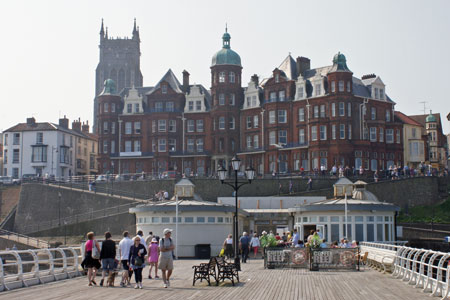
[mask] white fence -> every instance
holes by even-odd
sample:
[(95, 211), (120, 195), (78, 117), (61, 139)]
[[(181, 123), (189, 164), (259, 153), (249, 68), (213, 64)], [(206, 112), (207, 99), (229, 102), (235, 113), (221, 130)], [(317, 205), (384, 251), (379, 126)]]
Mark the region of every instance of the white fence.
[(82, 260), (81, 247), (68, 247), (66, 248), (58, 248), (38, 249), (22, 250), (0, 251), (0, 290), (2, 291), (44, 283), (70, 278), (81, 275), (79, 267)]
[(413, 248), (404, 246), (381, 244), (377, 243), (361, 242), (361, 249), (362, 255), (368, 251), (368, 264), (376, 267), (382, 264), (385, 271), (392, 266), (392, 276), (402, 280), (408, 284), (421, 289), (426, 293), (431, 293), (432, 296), (441, 297), (442, 300), (450, 299), (450, 253), (441, 252), (430, 250)]

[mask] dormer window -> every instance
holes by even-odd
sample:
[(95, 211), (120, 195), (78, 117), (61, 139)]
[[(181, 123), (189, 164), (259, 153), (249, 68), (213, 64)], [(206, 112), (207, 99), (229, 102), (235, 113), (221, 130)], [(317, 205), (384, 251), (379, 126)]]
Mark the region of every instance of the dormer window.
[(303, 99), (304, 97), (304, 89), (303, 87), (299, 87), (297, 90), (297, 95), (298, 93), (297, 98), (299, 99)]
[(320, 96), (321, 94), (321, 84), (316, 84), (315, 87), (315, 96)]
[(201, 111), (201, 101), (196, 101), (196, 109), (197, 111)]
[(130, 113), (131, 115), (132, 111), (132, 105), (133, 104), (129, 103), (127, 105), (127, 113)]
[(344, 81), (340, 80), (338, 84), (339, 84), (339, 92), (344, 92)]
[(276, 92), (271, 92), (270, 95), (270, 102), (276, 102), (277, 95)]
[(336, 90), (335, 81), (332, 81), (331, 84), (331, 91), (332, 93), (336, 92)]
[(275, 82), (278, 83), (279, 83), (279, 74), (276, 74), (275, 77)]
[(235, 73), (233, 72), (229, 72), (229, 81), (230, 83), (234, 83), (235, 81)]
[(139, 103), (135, 103), (135, 113), (139, 113), (140, 109), (140, 104)]
[(161, 86), (161, 91), (163, 94), (167, 94), (167, 84), (166, 86), (165, 84)]
[(194, 109), (194, 102), (193, 101), (189, 101), (188, 104), (188, 111), (193, 111)]
[(281, 101), (285, 101), (286, 100), (285, 97), (285, 91), (283, 90), (284, 91), (279, 91), (279, 100)]
[(375, 93), (375, 99), (379, 99), (379, 89), (377, 88), (374, 89), (375, 91), (374, 95)]
[(219, 75), (219, 83), (224, 83), (225, 81), (225, 72), (220, 72)]
[(384, 89), (380, 88), (379, 91), (379, 93), (380, 99), (384, 100)]
[(252, 96), (252, 107), (256, 107), (257, 105), (257, 103), (256, 96)]
[(251, 107), (251, 97), (247, 97), (246, 99), (246, 103), (247, 107)]

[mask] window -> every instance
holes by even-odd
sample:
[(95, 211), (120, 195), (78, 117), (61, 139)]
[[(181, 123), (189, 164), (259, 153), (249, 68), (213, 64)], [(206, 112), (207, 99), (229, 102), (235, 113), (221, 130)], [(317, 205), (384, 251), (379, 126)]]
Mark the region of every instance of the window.
[(269, 124), (274, 124), (275, 122), (275, 111), (269, 111)]
[(333, 92), (333, 94), (336, 90), (336, 86), (335, 81), (332, 81), (331, 84), (331, 92)]
[(5, 134), (4, 137), (4, 146), (7, 146), (8, 144), (8, 134)]
[(340, 80), (342, 81), (339, 81), (338, 86), (339, 84), (339, 92), (344, 92), (344, 81)]
[(195, 130), (195, 125), (194, 120), (187, 120), (187, 132), (194, 132)]
[(279, 81), (279, 74), (276, 74), (275, 77), (275, 82), (278, 83)]
[(246, 121), (247, 129), (250, 129), (252, 126), (252, 118), (251, 116), (247, 116)]
[(296, 97), (300, 99), (304, 98), (304, 89), (303, 87), (299, 87), (297, 90), (298, 96)]
[(348, 118), (349, 117), (351, 117), (352, 106), (350, 102), (348, 102), (347, 111)]
[(108, 113), (109, 109), (109, 103), (104, 103), (104, 112), (107, 113)]
[(115, 153), (115, 141), (113, 140), (111, 140), (111, 150), (110, 148), (111, 152), (110, 150), (111, 153)]
[(377, 108), (373, 107), (371, 109), (371, 120), (376, 120), (376, 109)]
[(194, 152), (194, 144), (195, 140), (193, 139), (187, 139), (187, 151), (190, 152)]
[(332, 124), (332, 139), (335, 140), (336, 138), (336, 125), (334, 124)]
[(340, 102), (339, 105), (339, 116), (345, 116), (345, 104), (344, 102)]
[(225, 117), (219, 117), (219, 130), (225, 130)]
[(130, 122), (126, 122), (125, 125), (125, 134), (131, 134), (132, 132), (132, 123)]
[(169, 132), (176, 132), (176, 120), (169, 120), (168, 126)]
[(20, 145), (20, 133), (14, 133), (13, 136), (13, 145)]
[(300, 144), (304, 144), (305, 142), (305, 129), (299, 129), (299, 142)]
[(412, 128), (411, 131), (411, 135), (414, 139), (416, 136), (416, 128)]
[(345, 124), (340, 124), (340, 139), (345, 139)]
[(197, 111), (201, 111), (202, 109), (202, 101), (196, 101), (196, 109)]
[(378, 99), (379, 97), (379, 89), (378, 88), (374, 88), (375, 94), (374, 92), (375, 96), (375, 99)]
[(260, 116), (256, 115), (253, 117), (253, 126), (254, 128), (258, 128), (259, 126), (259, 117)]
[(197, 151), (198, 152), (203, 152), (204, 150), (203, 146), (204, 144), (203, 139), (197, 139), (197, 145), (196, 143)]
[(115, 110), (115, 106), (116, 108), (115, 103), (112, 103), (111, 106), (111, 112), (113, 112), (114, 114)]
[(108, 122), (103, 122), (103, 133), (106, 134), (108, 133)]
[(247, 149), (252, 149), (252, 145), (253, 139), (252, 141), (252, 136), (247, 136), (246, 141), (246, 145)]
[(326, 140), (327, 138), (327, 134), (326, 127), (325, 125), (321, 125), (320, 128), (320, 140)]
[(299, 120), (301, 122), (305, 121), (305, 112), (304, 108), (299, 108), (298, 112)]
[(204, 130), (204, 124), (203, 120), (196, 120), (196, 128), (197, 132), (203, 132)]
[(277, 96), (276, 92), (271, 92), (270, 95), (270, 101), (268, 102), (276, 102)]
[(281, 123), (286, 123), (287, 121), (287, 111), (285, 110), (278, 110), (278, 122)]
[(167, 102), (166, 105), (166, 111), (169, 112), (173, 112), (174, 110), (174, 103), (172, 102)]
[(133, 104), (129, 103), (127, 105), (127, 113), (130, 113), (131, 115), (132, 111), (132, 105)]
[(164, 139), (158, 139), (158, 152), (166, 152), (166, 140)]
[(141, 123), (139, 122), (134, 122), (134, 130), (135, 134), (140, 134), (141, 132)]
[(253, 140), (254, 147), (255, 149), (259, 148), (259, 137), (258, 135), (254, 135)]
[(193, 101), (189, 101), (188, 104), (188, 111), (193, 111), (194, 109), (194, 102)]
[(125, 152), (130, 152), (132, 151), (131, 147), (132, 147), (131, 141), (125, 141)]
[(32, 147), (32, 162), (47, 162), (47, 146), (39, 146), (37, 147)]
[(205, 223), (205, 217), (197, 217), (197, 223)]
[(269, 134), (269, 145), (273, 145), (276, 144), (276, 132), (274, 131), (270, 131)]
[(163, 112), (163, 103), (161, 102), (156, 102), (155, 105), (155, 112)]
[(370, 130), (370, 141), (372, 142), (376, 142), (377, 140), (376, 127), (371, 127)]
[(62, 163), (69, 164), (71, 157), (70, 155), (69, 157), (69, 148), (65, 147), (60, 147), (60, 163)]
[(232, 115), (229, 120), (229, 128), (232, 130), (236, 129), (235, 128), (235, 119)]
[(317, 126), (312, 126), (311, 129), (311, 137), (312, 141), (317, 141)]
[(349, 140), (352, 139), (352, 125), (350, 124), (348, 124), (348, 138)]
[(117, 124), (115, 122), (111, 122), (111, 134), (115, 134), (116, 129), (114, 128), (116, 128), (115, 124)]
[(384, 142), (384, 132), (383, 128), (379, 128), (379, 142)]
[(194, 222), (194, 218), (192, 217), (184, 217), (184, 223), (193, 223)]
[(43, 142), (43, 134), (42, 132), (38, 132), (37, 134), (36, 132), (36, 144), (42, 144)]
[(141, 112), (140, 111), (140, 104), (139, 103), (135, 103), (134, 108), (135, 108), (134, 112), (137, 113)]
[(256, 96), (252, 96), (252, 106), (255, 107), (257, 106), (257, 100)]
[(169, 152), (175, 152), (176, 150), (176, 139), (168, 139), (168, 148)]
[(320, 105), (320, 116), (321, 118), (325, 118), (326, 116), (325, 109), (325, 105)]
[(246, 99), (246, 103), (247, 107), (251, 107), (251, 97), (247, 97)]
[(363, 140), (368, 140), (368, 129), (369, 128), (365, 127), (363, 129)]
[(316, 84), (315, 87), (315, 96), (320, 96), (321, 94), (321, 84)]
[(161, 91), (163, 94), (167, 94), (167, 92), (168, 88), (166, 84), (163, 84), (161, 87)]
[(390, 122), (391, 117), (390, 110), (386, 110), (386, 117), (385, 115), (386, 122)]
[(224, 83), (225, 81), (225, 72), (220, 72), (219, 75), (219, 83)]
[(229, 81), (230, 83), (234, 83), (235, 81), (235, 73), (233, 72), (229, 72)]
[(219, 94), (219, 105), (225, 105), (225, 95), (223, 94)]
[(331, 111), (332, 117), (335, 117), (336, 115), (336, 107), (335, 103), (332, 103), (331, 106)]
[(103, 153), (106, 154), (108, 153), (108, 143), (105, 139), (103, 142)]
[(393, 143), (394, 141), (394, 134), (393, 129), (386, 129), (386, 143)]
[(215, 217), (208, 217), (207, 220), (208, 223), (215, 223)]
[(230, 99), (229, 99), (231, 107), (232, 106), (236, 105), (235, 104), (235, 94), (233, 93), (229, 95)]
[(347, 92), (351, 92), (351, 83), (349, 80), (347, 83)]
[(400, 144), (401, 140), (401, 136), (400, 131), (398, 128), (396, 131), (396, 143), (399, 144)]
[(285, 130), (280, 130), (278, 134), (278, 144), (281, 145), (286, 145), (287, 143), (287, 131)]
[(279, 91), (279, 101), (284, 101), (286, 100), (285, 95), (285, 91), (283, 90), (281, 91)]
[(158, 120), (158, 132), (166, 132), (166, 120)]
[(139, 140), (135, 140), (137, 141), (134, 141), (134, 152), (140, 152), (141, 150), (141, 142)]
[(313, 114), (314, 118), (318, 118), (319, 116), (319, 108), (318, 106), (314, 106), (313, 110)]

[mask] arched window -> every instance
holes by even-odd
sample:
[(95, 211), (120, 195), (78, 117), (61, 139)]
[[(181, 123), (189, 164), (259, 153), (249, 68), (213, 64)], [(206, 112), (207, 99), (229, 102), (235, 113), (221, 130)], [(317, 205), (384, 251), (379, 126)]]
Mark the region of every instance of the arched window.
[(220, 72), (219, 75), (219, 83), (224, 83), (225, 81), (225, 72)]
[(229, 81), (230, 83), (234, 83), (235, 81), (235, 73), (233, 72), (229, 72)]

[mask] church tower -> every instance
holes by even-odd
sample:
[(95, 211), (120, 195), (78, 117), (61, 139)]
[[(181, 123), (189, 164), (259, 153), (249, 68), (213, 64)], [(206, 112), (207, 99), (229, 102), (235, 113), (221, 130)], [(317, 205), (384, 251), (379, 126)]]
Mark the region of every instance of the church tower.
[(131, 39), (127, 37), (123, 38), (115, 38), (109, 37), (108, 31), (108, 27), (105, 28), (102, 20), (100, 32), (99, 61), (96, 71), (95, 96), (94, 101), (94, 124), (93, 129), (95, 133), (97, 129), (98, 105), (97, 96), (102, 92), (105, 79), (112, 79), (116, 84), (118, 94), (125, 87), (142, 87), (143, 83), (143, 77), (140, 68), (140, 44), (139, 27), (136, 26), (136, 20), (135, 18)]

